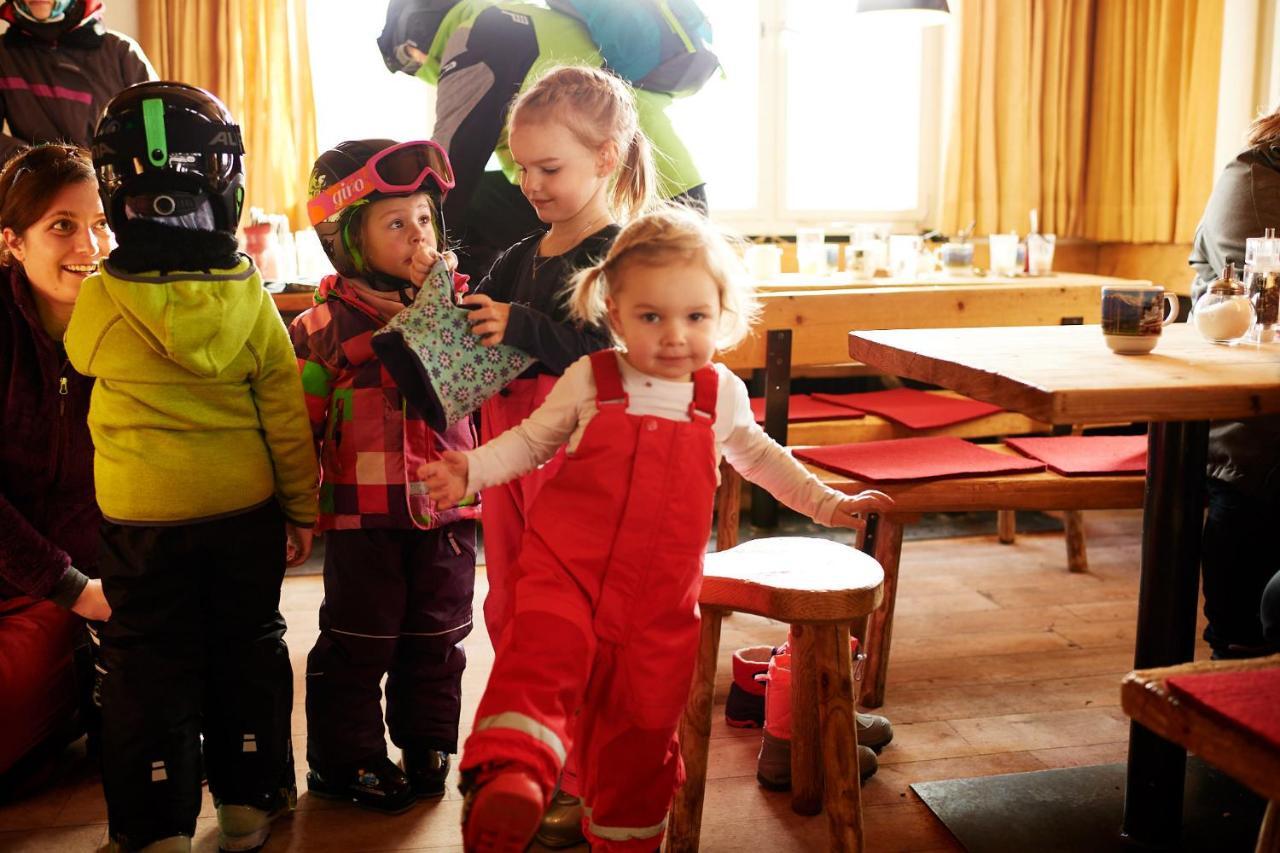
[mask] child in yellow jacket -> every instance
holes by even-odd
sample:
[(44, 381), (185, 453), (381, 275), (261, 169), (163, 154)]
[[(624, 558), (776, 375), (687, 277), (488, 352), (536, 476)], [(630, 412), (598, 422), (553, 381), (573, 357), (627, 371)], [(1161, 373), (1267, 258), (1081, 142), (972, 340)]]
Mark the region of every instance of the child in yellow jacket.
[(251, 850), (266, 842), (271, 818), (291, 808), (296, 798), (290, 736), (292, 677), (278, 601), (285, 567), (306, 559), (316, 514), (317, 468), (294, 355), (286, 330), (251, 261), (237, 253), (234, 235), (244, 193), (239, 129), (217, 98), (191, 86), (156, 82), (133, 86), (112, 100), (98, 126), (93, 153), (107, 217), (120, 242), (98, 274), (86, 278), (65, 339), (75, 369), (97, 379), (90, 406), (97, 496), (104, 515), (100, 569), (112, 615), (102, 631), (103, 775), (113, 849), (189, 850), (200, 805), (201, 736), (209, 786), (218, 810), (221, 850)]

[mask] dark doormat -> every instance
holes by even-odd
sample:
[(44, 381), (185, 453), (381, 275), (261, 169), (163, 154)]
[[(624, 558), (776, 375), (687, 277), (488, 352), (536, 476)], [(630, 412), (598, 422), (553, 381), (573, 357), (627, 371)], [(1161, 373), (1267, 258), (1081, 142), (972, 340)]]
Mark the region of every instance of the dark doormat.
[[(1111, 764), (974, 778), (917, 783), (912, 788), (969, 853), (1111, 853), (1133, 851), (1118, 835), (1123, 813), (1125, 764)], [(1248, 853), (1254, 849), (1266, 802), (1213, 767), (1192, 756), (1188, 762), (1180, 852)]]

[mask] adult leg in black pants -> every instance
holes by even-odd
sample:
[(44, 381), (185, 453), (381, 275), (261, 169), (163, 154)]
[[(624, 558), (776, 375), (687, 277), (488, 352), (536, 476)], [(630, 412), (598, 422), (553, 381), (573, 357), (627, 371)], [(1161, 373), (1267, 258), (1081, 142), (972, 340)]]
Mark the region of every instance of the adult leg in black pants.
[(1277, 571), (1274, 536), (1275, 518), (1280, 507), (1274, 499), (1246, 494), (1232, 484), (1210, 477), (1207, 481), (1209, 504), (1202, 543), (1202, 572), (1207, 625), (1204, 635), (1216, 658), (1250, 657), (1267, 653), (1269, 649), (1264, 637), (1259, 611), (1264, 589)]

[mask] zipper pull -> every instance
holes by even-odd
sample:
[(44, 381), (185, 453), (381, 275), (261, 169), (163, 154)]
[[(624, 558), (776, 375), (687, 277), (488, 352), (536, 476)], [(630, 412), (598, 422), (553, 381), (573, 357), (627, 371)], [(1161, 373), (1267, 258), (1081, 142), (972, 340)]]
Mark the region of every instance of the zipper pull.
[(59, 404), (59, 415), (65, 414), (65, 406), (66, 398), (69, 394), (68, 385), (68, 380), (65, 376), (59, 377), (59, 387), (58, 392), (60, 397)]

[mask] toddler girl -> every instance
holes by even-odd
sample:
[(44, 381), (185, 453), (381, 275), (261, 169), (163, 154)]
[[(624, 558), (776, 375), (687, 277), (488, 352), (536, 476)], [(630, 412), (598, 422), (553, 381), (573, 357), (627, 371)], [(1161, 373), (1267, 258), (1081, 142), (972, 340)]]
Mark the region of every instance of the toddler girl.
[(690, 688), (699, 630), (697, 600), (721, 453), (746, 477), (821, 524), (855, 526), (860, 512), (884, 510), (892, 501), (877, 491), (849, 497), (823, 486), (755, 424), (744, 383), (711, 359), (716, 349), (743, 339), (756, 307), (732, 250), (702, 217), (675, 209), (643, 216), (622, 229), (604, 261), (577, 275), (570, 307), (581, 322), (607, 321), (620, 347), (593, 353), (570, 366), (543, 403), (525, 422), (471, 453), (450, 453), (423, 472), (436, 504), (448, 507), (480, 489), (529, 471), (566, 444), (568, 458), (533, 506), (521, 551), (511, 619), (498, 640), (494, 668), (463, 757), (464, 840), (468, 850), (519, 851), (533, 834), (566, 755), (575, 747), (580, 754), (585, 833), (595, 850), (654, 850), (659, 846), (680, 763), (675, 731)]

